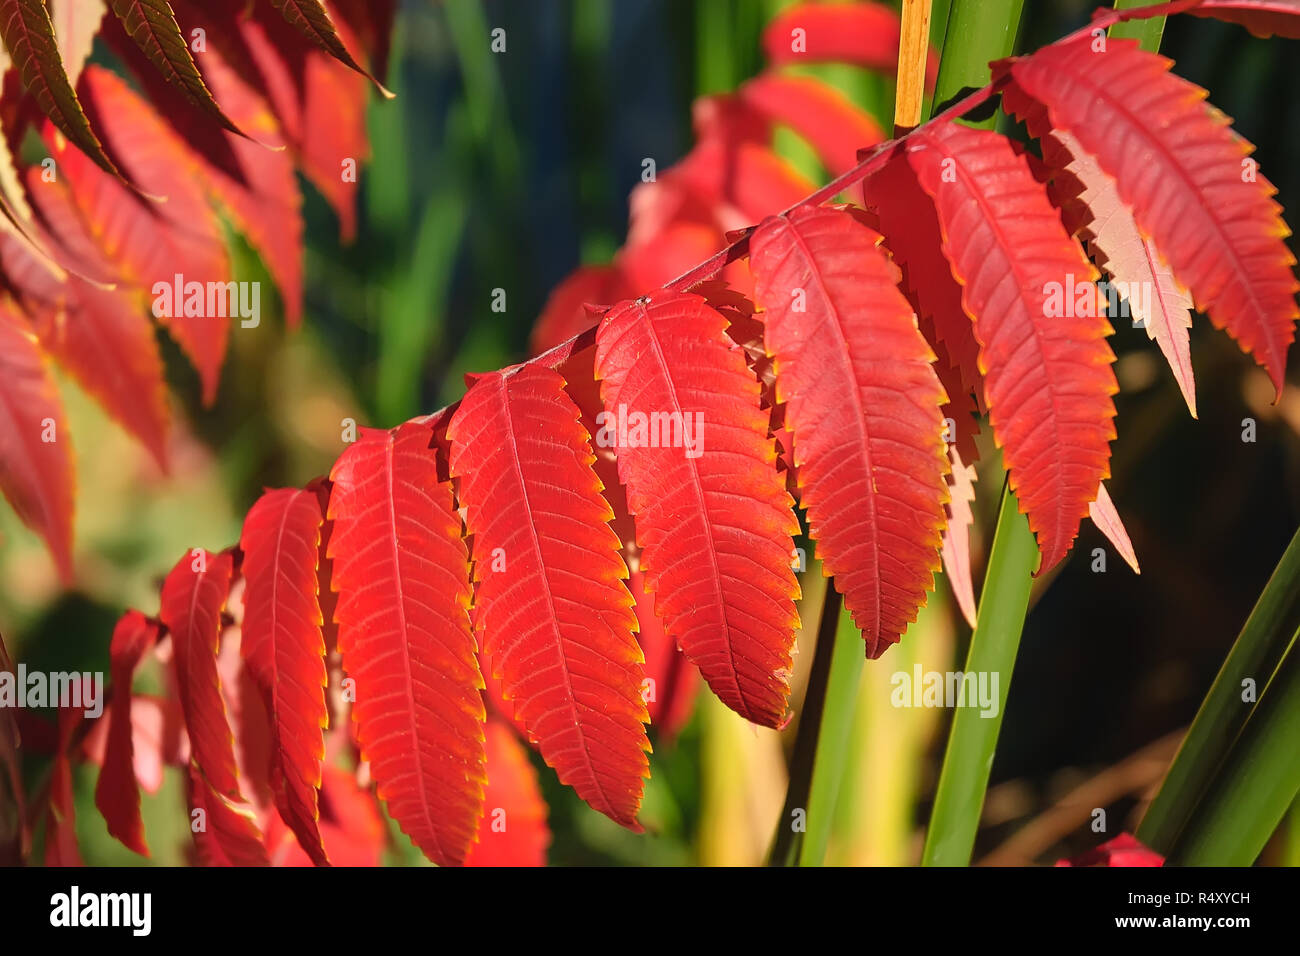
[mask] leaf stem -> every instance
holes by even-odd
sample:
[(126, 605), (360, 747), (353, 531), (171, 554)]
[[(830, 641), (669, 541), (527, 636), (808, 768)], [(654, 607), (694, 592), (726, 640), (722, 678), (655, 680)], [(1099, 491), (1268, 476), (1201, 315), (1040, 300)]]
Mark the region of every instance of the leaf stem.
[[(865, 656), (862, 636), (836, 591), (836, 625), (832, 635), (833, 648), (825, 697), (820, 717), (807, 804), (806, 832), (799, 848), (798, 860), (799, 866), (820, 866), (825, 859), (841, 785), (848, 760), (848, 754)], [(827, 585), (833, 592), (833, 582)]]
[[(823, 715), (835, 649), (841, 604), (840, 595), (828, 581), (823, 603), (813, 660), (798, 726), (790, 768), (787, 795), (768, 861), (770, 866), (793, 866), (799, 861), (809, 810), (809, 803)], [(802, 821), (796, 819), (797, 811), (803, 811)], [(806, 824), (797, 829), (796, 822)]]
[(1039, 559), (1036, 542), (1006, 480), (986, 576), (965, 667), (967, 683), (986, 673), (997, 678), (997, 711), (991, 715), (972, 705), (956, 708), (947, 745), (922, 857), (922, 865), (964, 866), (970, 862), (1028, 604), (1032, 572)]

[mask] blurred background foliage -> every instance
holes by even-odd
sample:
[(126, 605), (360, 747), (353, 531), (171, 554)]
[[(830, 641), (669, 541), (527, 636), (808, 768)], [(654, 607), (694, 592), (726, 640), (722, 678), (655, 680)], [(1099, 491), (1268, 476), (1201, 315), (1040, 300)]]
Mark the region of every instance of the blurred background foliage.
[[(457, 399), (466, 373), (519, 361), (548, 292), (578, 264), (608, 262), (626, 232), (628, 196), (649, 157), (663, 171), (689, 149), (692, 98), (732, 89), (762, 68), (759, 34), (781, 0), (495, 0), (406, 0), (399, 13), (389, 83), (399, 98), (369, 111), (373, 158), (363, 176), (358, 240), (340, 247), (333, 213), (307, 189), (307, 322), (295, 335), (274, 320), (234, 335), (216, 407), (201, 409), (196, 382), (180, 361), (168, 363), (175, 409), (174, 473), (164, 479), (142, 451), (69, 383), (63, 383), (78, 446), (77, 591), (60, 593), (51, 563), (37, 540), (0, 508), (0, 627), (16, 659), (43, 670), (107, 670), (108, 634), (124, 605), (155, 611), (160, 577), (188, 547), (222, 548), (237, 540), (242, 517), (264, 486), (300, 485), (327, 470), (341, 449), (342, 419), (386, 427)], [(1102, 842), (1089, 828), (1093, 807), (1108, 810), (1108, 835), (1130, 828), (1300, 518), (1300, 389), (1294, 384), (1275, 407), (1265, 376), (1201, 317), (1191, 335), (1201, 420), (1191, 421), (1171, 376), (1144, 332), (1120, 325), (1113, 340), (1121, 389), (1110, 489), (1137, 548), (1144, 573), (1135, 577), (1112, 552), (1100, 574), (1090, 556), (1105, 540), (1088, 525), (1061, 573), (1036, 584), (974, 859), (1004, 862), (1050, 861)], [(541, 778), (551, 810), (551, 863), (746, 864), (762, 861), (781, 810), (794, 725), (781, 734), (752, 728), (705, 694), (679, 738), (656, 746), (639, 838), (588, 810), (543, 767)], [(916, 862), (950, 712), (891, 707), (889, 677), (896, 671), (955, 669), (969, 635), (943, 585), (905, 641), (865, 669), (827, 862), (895, 864)], [(1168, 23), (1163, 49), (1259, 149), (1257, 156), (1288, 211), (1300, 207), (1300, 85), (1291, 40), (1258, 40), (1227, 24), (1181, 16)], [(145, 821), (157, 863), (182, 862), (188, 840), (179, 777), (170, 770), (158, 796), (145, 795)], [(1077, 0), (1027, 2), (1019, 49), (1036, 48), (1085, 23), (1092, 5)], [(78, 770), (78, 833), (87, 864), (139, 862), (107, 835), (92, 800), (95, 770)], [(893, 84), (849, 67), (818, 70), (889, 127)], [(977, 590), (1001, 473), (990, 446), (981, 467), (974, 541)], [(1300, 863), (1300, 828), (1295, 811), (1264, 861)], [(811, 178), (826, 176), (797, 137), (781, 135), (778, 147)], [(262, 274), (257, 258), (234, 237), (242, 279)], [(806, 680), (814, 634), (801, 637), (796, 685)], [(948, 2), (937, 0), (933, 23), (941, 42)], [(507, 52), (491, 53), (489, 33), (504, 28)], [(811, 602), (820, 591), (815, 567), (803, 579)], [(1245, 418), (1258, 422), (1255, 443), (1241, 440)], [(417, 861), (398, 839), (393, 862)]]

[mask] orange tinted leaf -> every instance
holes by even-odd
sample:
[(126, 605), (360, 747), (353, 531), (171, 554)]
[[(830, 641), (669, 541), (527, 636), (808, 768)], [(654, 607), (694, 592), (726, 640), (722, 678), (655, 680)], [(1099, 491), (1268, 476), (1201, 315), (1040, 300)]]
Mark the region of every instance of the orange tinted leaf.
[(449, 424), (450, 472), (457, 480), (474, 549), (474, 623), (488, 667), (502, 680), (504, 695), (549, 766), (590, 805), (625, 826), (639, 830), (636, 818), (648, 769), (642, 655), (633, 637), (635, 621), (618, 539), (608, 524), (613, 512), (601, 495), (587, 434), (579, 423), (580, 409), (566, 396), (560, 374), (536, 365), (478, 376)]
[(898, 272), (878, 245), (881, 237), (844, 210), (806, 207), (762, 223), (750, 242), (757, 300), (765, 311), (765, 345), (775, 364), (777, 398), (786, 404), (785, 423), (792, 430), (799, 491), (826, 575), (832, 576), (866, 641), (866, 654), (874, 659), (899, 638), (923, 604), (938, 566), (947, 490), (947, 461), (940, 408), (946, 397), (931, 365), (935, 355), (920, 333), (912, 309), (897, 288)]
[(329, 724), (325, 696), (327, 681), (321, 613), (317, 596), (317, 569), (322, 516), (316, 493), (297, 489), (279, 489), (265, 492), (246, 516), (240, 543), (245, 559), (241, 570), (247, 582), (240, 652), (263, 696), (272, 735), (270, 778), (277, 808), (311, 858), (321, 866), (327, 863), (318, 828), (318, 796), (324, 752), (323, 729)]
[(488, 783), (485, 793), (485, 814), (480, 822), (477, 840), (466, 859), (465, 866), (544, 866), (551, 836), (547, 823), (547, 808), (542, 796), (536, 771), (530, 762), (527, 750), (507, 723), (493, 719), (486, 724), (486, 742)]
[[(369, 160), (370, 152), (366, 122), (367, 90), (364, 80), (340, 68), (328, 57), (312, 53), (305, 61), (303, 136), (299, 149), (304, 173), (335, 210), (340, 220), (340, 239), (350, 243), (356, 236), (356, 207), (362, 166)], [(343, 176), (345, 164), (355, 168), (355, 175)]]
[(439, 482), (431, 429), (409, 422), (393, 432), (368, 430), (334, 464), (328, 514), (333, 523), (327, 554), (333, 562), (332, 586), (338, 593), (337, 620), (344, 670), (357, 683), (353, 715), (362, 750), (391, 815), (424, 853), (440, 864), (460, 864), (472, 841), (482, 809), (484, 771), (482, 686), (469, 617), (470, 589), (466, 548), (449, 483)]
[(132, 676), (142, 656), (158, 639), (158, 626), (138, 611), (130, 610), (116, 623), (110, 646), (110, 675), (113, 698), (103, 764), (95, 789), (95, 802), (106, 822), (108, 831), (130, 849), (144, 856), (149, 856), (140, 810), (140, 793), (134, 765), (132, 710)]
[(751, 722), (778, 727), (786, 716), (797, 614), (794, 603), (800, 592), (789, 562), (799, 525), (776, 465), (776, 450), (768, 431), (769, 415), (760, 408), (760, 387), (747, 366), (743, 351), (726, 334), (727, 321), (695, 294), (661, 293), (611, 308), (598, 327), (596, 366), (604, 407), (597, 443), (613, 446), (641, 551), (640, 566), (666, 628), (722, 701)]
[(21, 520), (45, 540), (65, 583), (72, 578), (72, 521), (74, 485), (70, 440), (58, 392), (47, 370), (41, 350), (25, 319), (9, 304), (0, 304), (0, 489)]
[(1280, 395), (1297, 315), (1295, 261), (1283, 240), (1290, 233), (1282, 220), (1272, 184), (1257, 174), (1249, 154), (1254, 148), (1228, 129), (1228, 119), (1204, 103), (1205, 90), (1169, 73), (1170, 60), (1140, 50), (1135, 41), (1110, 40), (1102, 52), (1093, 53), (1089, 36), (1076, 41), (1057, 43), (1023, 59), (1001, 64), (1022, 93), (1018, 102), (1014, 89), (1007, 105), (1022, 115), (1033, 111), (1022, 102), (1025, 94), (1045, 106), (1052, 125), (1073, 135), (1116, 182), (1120, 196), (1132, 209), (1137, 223), (1172, 267), (1175, 276), (1191, 293), (1199, 310), (1231, 335), (1267, 372)]
[(923, 188), (933, 198), (953, 274), (963, 285), (963, 308), (973, 316), (987, 403), (996, 442), (1003, 448), (1011, 484), (1037, 538), (1042, 558), (1039, 574), (1057, 564), (1069, 550), (1101, 480), (1109, 475), (1109, 441), (1115, 437), (1113, 394), (1118, 390), (1111, 367), (1114, 357), (1104, 338), (1112, 331), (1097, 306), (1096, 271), (1065, 230), (1044, 189), (1009, 142), (998, 134), (946, 122), (928, 125), (909, 137), (907, 156)]
[(231, 584), (233, 558), (229, 552), (212, 553), (196, 548), (181, 558), (163, 583), (159, 617), (170, 634), (177, 687), (192, 748), (194, 762), (216, 792), (242, 801), (232, 734), (225, 707), (217, 665), (222, 613)]

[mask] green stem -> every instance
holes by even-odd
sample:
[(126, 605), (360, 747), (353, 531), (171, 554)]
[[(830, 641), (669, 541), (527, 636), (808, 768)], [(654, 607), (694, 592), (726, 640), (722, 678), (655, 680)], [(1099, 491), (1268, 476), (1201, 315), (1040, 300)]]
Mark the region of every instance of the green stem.
[[(1014, 47), (1024, 0), (952, 0), (944, 34), (945, 38), (934, 95), (934, 102), (941, 105), (966, 87), (982, 87), (991, 80), (988, 62), (1011, 55)], [(992, 128), (994, 120), (990, 119), (976, 125)]]
[[(924, 865), (966, 865), (970, 861), (1028, 603), (1032, 571), (1039, 561), (1035, 540), (1008, 484), (1004, 486), (999, 518), (965, 670), (968, 675), (995, 674), (999, 677), (999, 706), (997, 714), (986, 718), (975, 708), (961, 708), (955, 711), (922, 858)], [(1012, 54), (1023, 0), (954, 0), (947, 25), (947, 44), (935, 94), (936, 103), (952, 98), (964, 87), (980, 85), (988, 81), (987, 61)], [(1163, 22), (1148, 21), (1131, 25), (1147, 49), (1158, 48)], [(976, 125), (993, 127), (996, 116)]]
[[(1163, 15), (1142, 20), (1132, 20), (1112, 25), (1107, 33), (1111, 37), (1126, 38), (1139, 40), (1140, 47), (1148, 52), (1158, 52), (1166, 19)], [(1113, 7), (1118, 10), (1131, 9), (1165, 2), (1165, 0), (1116, 0)]]
[[(980, 719), (978, 710), (960, 708), (955, 714), (923, 856), (923, 863), (965, 865), (969, 861), (1029, 595), (1030, 577), (1037, 560), (1036, 544), (1008, 486), (1004, 488), (999, 517), (979, 609), (979, 624), (973, 634), (966, 668), (998, 672), (1000, 700), (996, 717)], [(1014, 51), (1024, 0), (954, 0), (950, 5), (934, 98), (936, 105), (952, 99), (964, 88), (983, 86), (990, 79), (989, 61), (1008, 56)], [(995, 117), (976, 124), (991, 129)]]
[(1168, 851), (1191, 816), (1195, 804), (1230, 751), (1251, 714), (1250, 701), (1243, 701), (1243, 681), (1253, 680), (1256, 687), (1263, 688), (1283, 657), (1294, 633), (1300, 626), (1300, 534), (1298, 530), (1274, 571), (1203, 702), (1160, 789), (1137, 830), (1138, 839), (1159, 852)]
[[(1259, 701), (1235, 744), (1168, 854), (1168, 865), (1250, 866), (1256, 860), (1300, 790), (1300, 759), (1296, 759), (1296, 741), (1300, 739), (1300, 654), (1292, 650), (1285, 657)], [(1300, 638), (1299, 630), (1292, 639)]]
[(1007, 482), (1004, 486), (998, 521), (965, 668), (968, 682), (983, 673), (997, 676), (998, 707), (989, 717), (979, 708), (967, 706), (955, 710), (922, 857), (923, 865), (964, 866), (970, 861), (1029, 600), (1031, 574), (1039, 559), (1036, 542)]
[(825, 857), (851, 740), (857, 693), (864, 665), (864, 645), (862, 636), (847, 610), (842, 608), (837, 593), (832, 620), (839, 618), (832, 637), (833, 650), (812, 770), (807, 807), (806, 831), (797, 857), (800, 866), (820, 866)]
[(769, 866), (793, 866), (800, 860), (802, 843), (805, 835), (815, 763), (820, 746), (819, 741), (837, 635), (837, 625), (841, 604), (840, 594), (827, 582), (815, 649), (790, 765), (787, 796), (769, 857)]

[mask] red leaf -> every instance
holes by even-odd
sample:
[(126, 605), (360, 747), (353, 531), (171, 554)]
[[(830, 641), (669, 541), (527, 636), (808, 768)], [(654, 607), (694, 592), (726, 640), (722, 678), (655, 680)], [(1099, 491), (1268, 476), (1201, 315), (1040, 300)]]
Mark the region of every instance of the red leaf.
[(372, 74), (381, 80), (387, 75), (390, 48), (397, 5), (397, 0), (332, 0), (330, 8), (340, 21), (346, 24), (357, 41), (357, 46), (365, 52)]
[(44, 0), (0, 0), (0, 36), (22, 78), (23, 84), (39, 106), (64, 135), (106, 172), (116, 177), (120, 174), (98, 140), (70, 82), (59, 53), (49, 13)]
[(158, 626), (138, 611), (128, 610), (116, 624), (110, 646), (110, 675), (113, 697), (103, 764), (95, 789), (95, 803), (106, 821), (108, 832), (130, 849), (146, 857), (150, 855), (146, 842), (140, 810), (140, 791), (134, 767), (132, 708), (132, 678), (140, 659), (158, 638)]
[(652, 729), (658, 741), (668, 741), (676, 737), (691, 715), (699, 683), (699, 671), (691, 665), (676, 643), (665, 631), (662, 619), (656, 614), (654, 596), (645, 591), (643, 574), (639, 570), (630, 572), (628, 586), (635, 601), (639, 629), (636, 638), (645, 658), (645, 697)]
[(1112, 331), (1097, 306), (1096, 271), (1066, 232), (1044, 189), (1009, 142), (997, 134), (945, 122), (927, 126), (910, 136), (907, 155), (923, 188), (934, 200), (952, 273), (963, 286), (963, 306), (973, 317), (994, 437), (1003, 449), (1012, 488), (1037, 537), (1042, 559), (1038, 574), (1050, 569), (1066, 555), (1102, 479), (1109, 476), (1109, 441), (1115, 437), (1113, 394), (1118, 390), (1110, 365), (1114, 357), (1104, 338)]
[(245, 556), (242, 572), (247, 581), (240, 652), (261, 692), (271, 726), (272, 748), (270, 776), (277, 809), (315, 863), (328, 864), (317, 826), (319, 814), (317, 791), (320, 785), (324, 745), (323, 729), (328, 725), (325, 692), (327, 681), (321, 611), (317, 599), (317, 571), (322, 515), (316, 493), (297, 489), (268, 490), (248, 512), (239, 544)]
[(211, 787), (195, 763), (190, 763), (188, 785), (192, 829), (199, 863), (204, 866), (229, 866), (240, 867), (269, 865), (261, 834), (250, 811), (245, 806), (237, 806)]
[(43, 346), (113, 418), (144, 444), (164, 472), (168, 467), (167, 445), (168, 413), (163, 367), (154, 332), (139, 296), (96, 289), (74, 275), (69, 277), (67, 288), (70, 298), (68, 312), (43, 315), (37, 330)]
[(613, 511), (601, 496), (588, 437), (578, 422), (580, 409), (565, 395), (560, 374), (536, 365), (478, 376), (449, 424), (450, 472), (457, 480), (474, 546), (474, 626), (482, 635), (483, 655), (543, 758), (589, 805), (634, 831), (648, 765), (647, 712), (642, 696), (642, 655), (633, 637), (635, 621), (618, 539), (608, 526)]
[(334, 463), (328, 517), (334, 522), (328, 548), (338, 600), (336, 615), (344, 669), (357, 684), (353, 715), (364, 758), (370, 760), (380, 798), (387, 802), (390, 814), (423, 852), (440, 865), (463, 862), (481, 814), (484, 773), (482, 681), (475, 656), (475, 643), (467, 611), (470, 601), (467, 554), (449, 483), (439, 482), (430, 429), (410, 422), (393, 432), (369, 430)]
[(242, 136), (241, 130), (222, 111), (205, 84), (179, 26), (167, 0), (111, 0), (112, 9), (133, 41), (137, 44), (166, 81), (223, 127)]
[[(971, 319), (963, 307), (961, 287), (954, 278), (942, 250), (942, 239), (937, 214), (904, 156), (894, 156), (866, 182), (865, 197), (877, 214), (879, 230), (884, 234), (885, 244), (902, 274), (902, 286), (920, 319), (923, 331), (932, 331), (935, 345), (942, 347), (950, 367), (958, 374), (961, 395), (973, 393), (983, 402), (983, 377), (978, 360), (979, 347)], [(948, 388), (949, 400), (963, 410), (958, 390)], [(963, 453), (973, 460), (974, 448), (962, 448)]]
[(232, 557), (228, 551), (215, 554), (196, 548), (177, 563), (164, 582), (161, 599), (160, 619), (170, 634), (178, 690), (193, 751), (194, 763), (218, 793), (242, 801), (231, 729), (228, 722), (216, 663), (221, 629), (221, 614), (231, 585)]
[(546, 864), (546, 852), (551, 836), (547, 823), (547, 807), (542, 797), (536, 771), (529, 760), (528, 753), (509, 726), (499, 720), (489, 720), (486, 726), (488, 784), (485, 793), (485, 814), (480, 822), (477, 840), (466, 859), (466, 866), (540, 867)]
[(46, 818), (44, 866), (79, 867), (84, 865), (79, 853), (75, 823), (75, 798), (70, 757), (72, 735), (84, 718), (81, 711), (63, 706), (58, 713), (58, 741), (49, 781), (49, 794)]
[(750, 240), (757, 301), (765, 310), (765, 344), (775, 363), (777, 398), (786, 404), (785, 423), (792, 430), (798, 485), (825, 574), (833, 578), (865, 639), (867, 657), (876, 658), (899, 639), (932, 588), (945, 520), (947, 460), (940, 407), (946, 397), (931, 365), (935, 356), (919, 331), (912, 310), (896, 286), (898, 271), (878, 247), (880, 236), (843, 210), (805, 207), (785, 216), (765, 220)]
[(1012, 91), (1007, 106), (1023, 115), (1033, 110), (1022, 102), (1025, 94), (1045, 105), (1052, 125), (1073, 135), (1116, 182), (1121, 199), (1132, 207), (1137, 223), (1172, 267), (1175, 276), (1193, 295), (1198, 309), (1229, 334), (1267, 370), (1279, 395), (1282, 389), (1287, 351), (1295, 333), (1297, 283), (1292, 268), (1295, 261), (1283, 240), (1290, 232), (1282, 221), (1271, 183), (1258, 175), (1248, 155), (1254, 148), (1231, 132), (1227, 119), (1204, 103), (1205, 91), (1169, 73), (1170, 60), (1140, 50), (1135, 41), (1109, 40), (1104, 51), (1093, 53), (1089, 36), (1072, 42), (1055, 44), (1023, 60), (1004, 61), (999, 70), (1010, 73), (1022, 96)]
[(64, 582), (70, 582), (73, 574), (71, 558), (74, 481), (69, 437), (58, 392), (47, 370), (37, 341), (20, 314), (10, 305), (0, 304), (0, 489), (21, 520), (45, 539)]
[(1134, 837), (1126, 832), (1095, 848), (1068, 860), (1064, 859), (1056, 862), (1056, 867), (1159, 867), (1163, 865), (1163, 857), (1143, 845)]
[[(172, 289), (179, 274), (184, 284), (226, 283), (230, 278), (230, 266), (221, 229), (203, 190), (196, 159), (151, 108), (114, 75), (92, 65), (84, 73), (83, 86), (92, 115), (113, 115), (113, 122), (105, 125), (107, 142), (132, 175), (166, 195), (166, 202), (149, 202), (129, 192), (116, 181), (94, 169), (80, 152), (60, 147), (47, 132), (47, 143), (89, 230), (133, 285), (153, 290), (158, 282)], [(204, 403), (210, 404), (215, 397), (231, 319), (208, 315), (206, 297), (198, 315), (173, 300), (164, 321), (198, 371), (202, 382)]]
[(244, 79), (213, 44), (202, 56), (202, 67), (206, 81), (223, 104), (226, 112), (252, 139), (233, 135), (212, 124), (208, 115), (197, 109), (154, 72), (138, 49), (115, 28), (108, 30), (108, 40), (134, 70), (158, 108), (192, 148), (206, 188), (258, 252), (283, 298), (286, 323), (292, 328), (300, 323), (302, 306), (302, 199), (296, 176), (293, 153), (284, 148), (284, 137), (266, 99)]
[(858, 149), (877, 145), (885, 138), (879, 126), (869, 114), (859, 108), (836, 88), (814, 78), (768, 73), (759, 76), (743, 85), (738, 92), (741, 100), (769, 119), (789, 126), (814, 148), (823, 164), (832, 175), (838, 176), (856, 165)]
[(1245, 27), (1256, 37), (1269, 37), (1275, 35), (1293, 39), (1300, 38), (1300, 2), (1296, 0), (1202, 0), (1198, 5), (1187, 11), (1196, 16), (1218, 19), (1236, 23)]
[[(140, 296), (99, 288), (73, 274), (57, 279), (24, 247), (11, 236), (0, 236), (0, 265), (32, 318), (40, 343), (114, 419), (143, 442), (165, 472), (167, 463), (166, 435), (168, 416), (162, 364), (154, 333)], [(42, 183), (32, 192), (44, 228), (33, 225), (45, 241), (44, 229), (52, 230), (60, 241), (49, 248), (72, 257), (88, 251), (94, 271), (101, 269), (100, 254), (87, 234), (65, 190), (58, 183)]]
[[(358, 786), (354, 775), (328, 765), (323, 768), (320, 796), (321, 814), (319, 824), (322, 840), (330, 859), (336, 866), (357, 867), (376, 867), (381, 865), (387, 832), (372, 795)], [(265, 841), (273, 866), (304, 867), (314, 865), (291, 832), (278, 817), (273, 816), (268, 823)]]
[[(246, 56), (261, 78), (256, 86), (267, 94), (285, 136), (297, 154), (305, 175), (332, 205), (340, 219), (340, 236), (346, 243), (356, 235), (356, 199), (361, 167), (369, 156), (365, 114), (369, 94), (365, 77), (348, 70), (322, 51), (301, 45), (298, 34), (276, 15), (259, 16), (260, 6), (251, 18), (238, 14), (216, 20), (216, 29), (237, 31), (238, 47), (232, 41), (223, 48), (234, 67), (239, 65), (232, 56)], [(344, 177), (345, 163), (355, 164), (356, 175)]]
[(596, 443), (613, 447), (641, 552), (641, 569), (669, 635), (674, 638), (722, 701), (751, 722), (780, 727), (786, 715), (797, 616), (794, 603), (800, 592), (789, 562), (799, 525), (776, 465), (776, 449), (768, 433), (769, 416), (760, 407), (760, 388), (746, 364), (743, 351), (726, 334), (727, 321), (696, 295), (664, 293), (615, 306), (601, 321), (597, 335), (596, 372), (605, 409)]
[[(190, 749), (181, 706), (176, 697), (132, 693), (130, 701), (132, 736), (132, 756), (135, 777), (140, 787), (154, 795), (162, 787), (164, 766), (186, 768), (190, 759)], [(107, 719), (97, 721), (86, 735), (81, 747), (86, 759), (100, 767), (106, 763), (109, 734), (113, 724), (114, 703), (110, 699), (106, 711)]]
[[(897, 13), (884, 5), (866, 2), (846, 4), (802, 3), (787, 8), (769, 22), (763, 33), (763, 48), (770, 64), (779, 65), (821, 62), (851, 63), (891, 75), (896, 72), (900, 35), (900, 23)], [(932, 87), (937, 76), (939, 56), (931, 49), (926, 65), (926, 86)]]
[(355, 60), (345, 45), (324, 3), (319, 0), (271, 0), (272, 4), (294, 28), (327, 53), (356, 72), (370, 79), (385, 97), (392, 98), (391, 94)]

